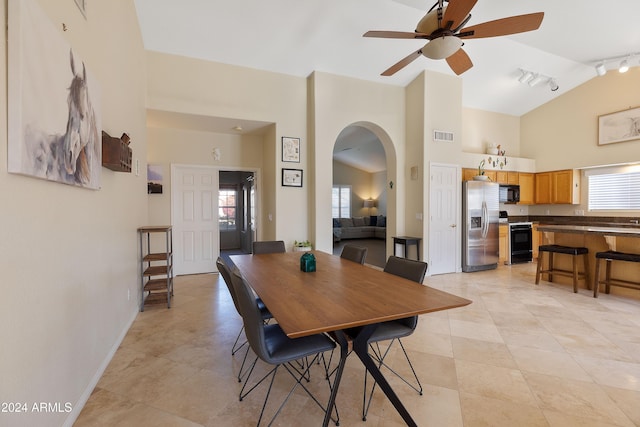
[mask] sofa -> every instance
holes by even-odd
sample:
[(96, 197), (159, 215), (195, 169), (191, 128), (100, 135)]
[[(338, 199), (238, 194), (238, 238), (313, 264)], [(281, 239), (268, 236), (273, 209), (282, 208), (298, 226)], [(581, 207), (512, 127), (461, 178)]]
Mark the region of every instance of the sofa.
[(344, 218), (333, 218), (333, 234), (334, 242), (338, 242), (342, 240), (351, 239), (376, 238), (381, 239), (386, 239), (386, 217), (382, 215), (377, 216)]

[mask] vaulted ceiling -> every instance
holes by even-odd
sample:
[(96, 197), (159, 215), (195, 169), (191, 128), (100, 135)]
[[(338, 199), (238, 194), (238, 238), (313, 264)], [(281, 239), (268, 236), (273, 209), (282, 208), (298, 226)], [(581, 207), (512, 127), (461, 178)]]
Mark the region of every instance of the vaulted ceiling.
[[(436, 0), (180, 0), (135, 0), (144, 46), (149, 50), (304, 77), (315, 71), (319, 71), (404, 87), (425, 69), (454, 75), (445, 62), (421, 57), (391, 77), (379, 76), (382, 71), (424, 45), (424, 41), (362, 38), (367, 30), (413, 31), (419, 21)], [(520, 116), (595, 77), (595, 66), (598, 60), (631, 54), (631, 72), (640, 72), (640, 26), (637, 22), (640, 15), (640, 0), (612, 0), (608, 1), (582, 0), (479, 0), (471, 11), (470, 25), (510, 16), (541, 11), (546, 14), (539, 30), (510, 36), (466, 40), (464, 47), (475, 66), (460, 76), (463, 86), (462, 105), (466, 107)], [(382, 146), (366, 145), (369, 135), (361, 129), (350, 129), (348, 142), (338, 137), (336, 153), (345, 163), (353, 153), (373, 158)], [(237, 124), (226, 119), (199, 117), (181, 117), (181, 121), (205, 130), (231, 133)], [(560, 87), (552, 92), (546, 83), (532, 87), (518, 82), (522, 68), (554, 78)], [(162, 112), (149, 112), (150, 120), (165, 125), (177, 119), (164, 116)], [(269, 124), (244, 122), (243, 129), (258, 129)], [(619, 60), (606, 63), (611, 72), (615, 72)], [(368, 169), (375, 172), (379, 167), (369, 163)]]
[[(305, 77), (315, 70), (389, 84), (405, 86), (424, 69), (453, 74), (446, 63), (421, 57), (392, 77), (381, 77), (380, 72), (422, 46), (424, 41), (362, 38), (367, 30), (413, 31), (419, 21), (436, 0), (235, 0), (135, 0), (145, 48), (151, 50)], [(595, 1), (591, 0), (479, 0), (472, 10), (468, 26), (513, 15), (542, 11), (546, 14), (538, 31), (509, 36), (466, 40), (464, 48), (475, 65), (461, 76), (463, 87), (463, 106), (519, 116), (596, 76), (594, 68), (596, 60), (640, 52), (640, 0)], [(520, 67), (556, 78), (560, 89), (552, 92), (547, 84), (531, 87), (518, 82)], [(640, 56), (634, 56), (631, 64), (637, 66)]]

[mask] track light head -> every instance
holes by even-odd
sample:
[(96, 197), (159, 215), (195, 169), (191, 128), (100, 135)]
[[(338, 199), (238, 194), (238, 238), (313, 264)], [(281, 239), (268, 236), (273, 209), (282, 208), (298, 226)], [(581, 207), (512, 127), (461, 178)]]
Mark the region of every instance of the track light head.
[(600, 63), (596, 65), (595, 69), (598, 76), (603, 76), (605, 75), (607, 71), (605, 67), (604, 62), (600, 62)]
[(559, 89), (559, 86), (556, 80), (552, 78), (550, 79), (549, 79), (548, 83), (550, 87), (551, 91), (555, 92), (556, 91)]
[(533, 87), (540, 83), (544, 80), (544, 77), (539, 74), (535, 74), (533, 78), (532, 79), (528, 81), (528, 85), (532, 87)]
[(533, 73), (529, 71), (523, 70), (519, 70), (523, 73), (522, 74), (518, 80), (521, 83), (526, 83), (533, 77)]
[(621, 61), (620, 66), (618, 71), (621, 73), (624, 73), (628, 71), (629, 69), (629, 65), (627, 60), (625, 59)]

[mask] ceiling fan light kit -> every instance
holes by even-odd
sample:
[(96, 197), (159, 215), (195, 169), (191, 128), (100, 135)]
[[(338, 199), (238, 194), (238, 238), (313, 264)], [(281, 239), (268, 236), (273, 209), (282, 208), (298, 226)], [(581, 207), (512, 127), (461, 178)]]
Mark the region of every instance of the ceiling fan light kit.
[[(540, 27), (545, 13), (540, 12), (508, 17), (482, 23), (466, 27), (467, 22), (472, 18), (470, 12), (478, 0), (442, 0), (438, 0), (418, 23), (414, 32), (390, 31), (368, 31), (362, 36), (369, 37), (403, 39), (422, 39), (428, 41), (426, 45), (417, 51), (411, 53), (383, 72), (382, 76), (391, 76), (411, 63), (421, 55), (434, 60), (446, 59), (448, 65), (455, 74), (459, 75), (470, 69), (473, 65), (472, 61), (462, 48), (464, 39), (484, 38), (508, 35), (536, 30)], [(445, 1), (449, 4), (444, 5)]]
[(422, 49), (422, 53), (425, 57), (436, 60), (445, 59), (452, 55), (461, 48), (463, 43), (462, 40), (456, 37), (440, 37), (433, 40), (426, 44)]

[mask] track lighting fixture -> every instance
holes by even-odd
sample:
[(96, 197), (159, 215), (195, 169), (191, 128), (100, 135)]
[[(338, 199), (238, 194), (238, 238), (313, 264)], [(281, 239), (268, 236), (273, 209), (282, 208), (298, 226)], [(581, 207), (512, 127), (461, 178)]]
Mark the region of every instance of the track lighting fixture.
[(624, 73), (628, 71), (629, 69), (629, 65), (627, 60), (625, 59), (621, 61), (620, 66), (618, 71), (621, 73)]
[(539, 74), (535, 74), (533, 78), (532, 79), (528, 81), (528, 85), (532, 87), (533, 87), (542, 82), (545, 78), (545, 77)]
[(529, 71), (521, 70), (522, 74), (519, 79), (519, 82), (525, 84), (523, 83), (527, 83), (533, 76), (533, 73)]
[(614, 64), (619, 63), (618, 70), (620, 73), (624, 73), (628, 71), (634, 58), (636, 59), (640, 56), (640, 52), (636, 52), (620, 56), (601, 59), (594, 62), (595, 69), (598, 76), (604, 76), (607, 72), (607, 63), (611, 63)]
[(548, 84), (551, 90), (552, 91), (556, 91), (560, 88), (555, 78), (547, 76), (543, 74), (530, 71), (523, 69), (519, 69), (521, 75), (518, 79), (519, 82), (523, 84), (527, 84), (528, 86), (533, 87), (541, 84), (542, 83)]

